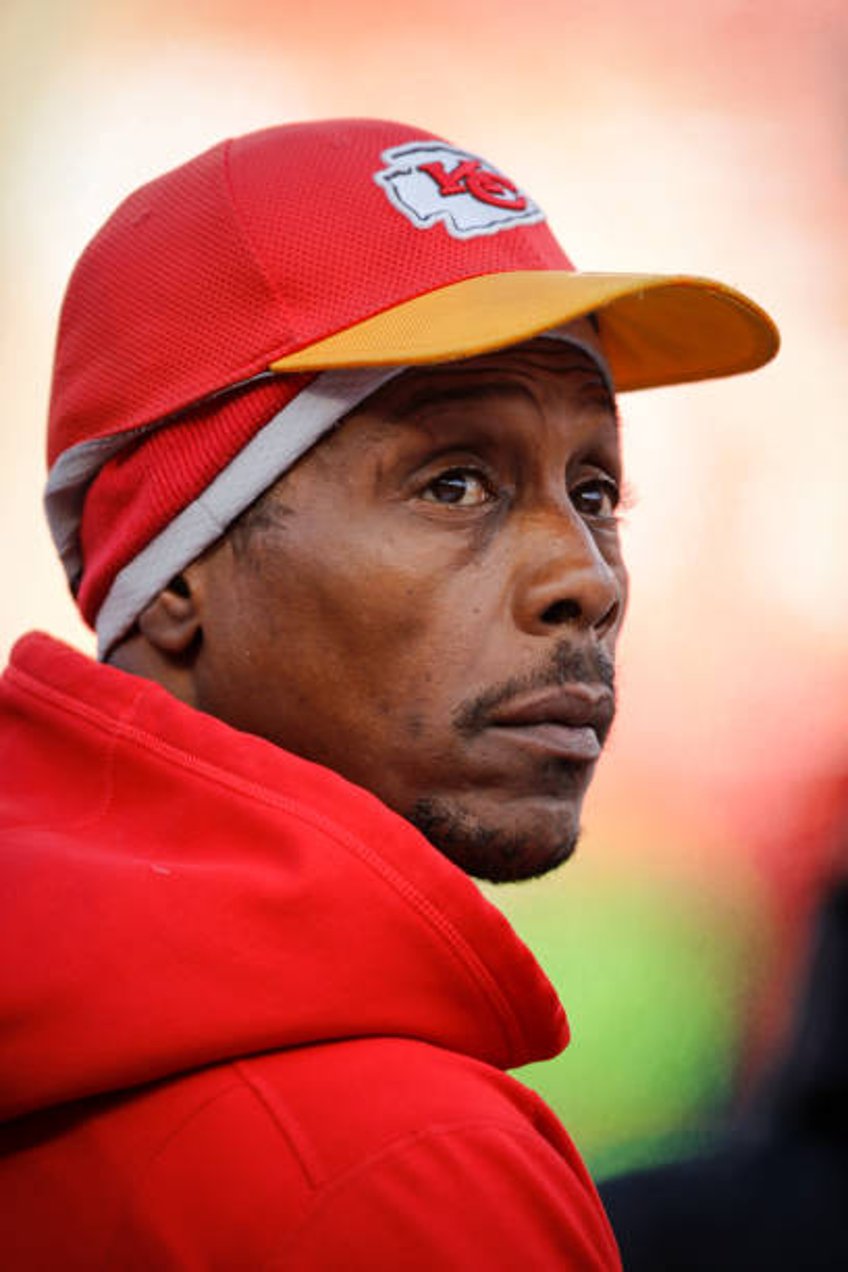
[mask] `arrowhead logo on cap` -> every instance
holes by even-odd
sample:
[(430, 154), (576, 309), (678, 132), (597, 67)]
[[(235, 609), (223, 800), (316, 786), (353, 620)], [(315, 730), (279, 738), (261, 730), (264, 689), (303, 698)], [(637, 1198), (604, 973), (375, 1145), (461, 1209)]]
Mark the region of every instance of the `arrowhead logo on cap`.
[(374, 174), (374, 179), (385, 192), (393, 206), (417, 228), (426, 230), (441, 221), (452, 238), (464, 239), (494, 234), (515, 226), (536, 223), (545, 220), (543, 211), (510, 180), (482, 159), (441, 142), (417, 142), (391, 148), (383, 152), (382, 159), (386, 167)]

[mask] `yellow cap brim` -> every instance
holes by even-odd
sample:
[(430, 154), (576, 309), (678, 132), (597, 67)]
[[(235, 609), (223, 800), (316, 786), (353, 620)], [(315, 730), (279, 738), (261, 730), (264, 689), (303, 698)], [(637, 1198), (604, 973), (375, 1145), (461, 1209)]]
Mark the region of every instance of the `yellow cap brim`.
[(737, 374), (754, 369), (769, 361), (779, 349), (779, 332), (770, 317), (748, 297), (720, 283), (698, 277), (549, 271), (517, 271), (473, 277), (416, 297), (273, 362), (270, 370), (287, 372), (361, 366), (421, 364), (464, 358), (520, 342), (593, 312), (598, 315), (603, 346), (618, 392)]

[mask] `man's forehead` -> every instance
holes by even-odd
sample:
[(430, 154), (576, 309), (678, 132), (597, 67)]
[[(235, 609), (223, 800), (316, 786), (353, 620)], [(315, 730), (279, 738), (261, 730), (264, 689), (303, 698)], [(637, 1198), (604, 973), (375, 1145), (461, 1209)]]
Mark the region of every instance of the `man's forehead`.
[(464, 360), (409, 368), (375, 394), (370, 405), (372, 411), (383, 408), (392, 416), (406, 417), (435, 405), (507, 394), (566, 392), (608, 407), (610, 415), (617, 416), (615, 398), (598, 339), (590, 324), (585, 322), (586, 336), (564, 338), (551, 333)]

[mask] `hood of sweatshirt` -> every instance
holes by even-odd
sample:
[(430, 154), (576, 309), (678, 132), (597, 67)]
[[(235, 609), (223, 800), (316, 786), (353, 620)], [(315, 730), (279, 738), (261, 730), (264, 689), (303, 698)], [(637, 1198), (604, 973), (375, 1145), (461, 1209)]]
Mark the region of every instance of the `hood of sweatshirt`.
[(99, 1093), (127, 1088), (235, 1057), (345, 1038), (385, 1035), (419, 1038), (507, 1069), (555, 1055), (567, 1043), (567, 1023), (555, 992), (530, 952), (472, 881), (375, 797), (330, 771), (184, 705), (155, 684), (102, 665), (41, 634), (20, 640), (0, 684), (0, 832), (4, 878), (0, 897), (0, 1116), (7, 1118)]

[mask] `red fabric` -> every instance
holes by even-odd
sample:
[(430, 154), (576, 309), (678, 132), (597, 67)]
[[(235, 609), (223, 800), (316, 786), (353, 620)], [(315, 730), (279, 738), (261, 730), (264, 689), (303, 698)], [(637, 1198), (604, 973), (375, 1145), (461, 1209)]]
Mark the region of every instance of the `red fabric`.
[(261, 428), (315, 378), (310, 375), (290, 375), (255, 386), (236, 396), (203, 404), (179, 420), (143, 435), (140, 440), (115, 456), (100, 469), (86, 495), (80, 527), (83, 572), (76, 599), (85, 620), (93, 627), (97, 613), (118, 572), (126, 565), (185, 508), (195, 500)]
[(545, 1105), (502, 1070), (555, 1054), (568, 1038), (562, 1009), (537, 963), (476, 886), (375, 798), (333, 774), (181, 705), (157, 686), (92, 662), (41, 635), (20, 642), (0, 686), (0, 822), (4, 845), (1, 1090), (3, 1150), (0, 1172), (0, 1249), (8, 1269), (416, 1269), (616, 1268), (618, 1255), (597, 1196), (569, 1139)]
[(454, 238), (440, 225), (421, 232), (394, 208), (374, 180), (385, 149), (433, 135), (407, 125), (369, 120), (314, 122), (271, 128), (224, 143), (135, 191), (116, 211), (81, 256), (68, 286), (59, 326), (50, 415), (49, 464), (75, 443), (131, 430), (157, 420), (264, 369), (275, 359), (411, 298), (465, 278), (509, 269), (573, 269), (544, 222), (464, 240)]

